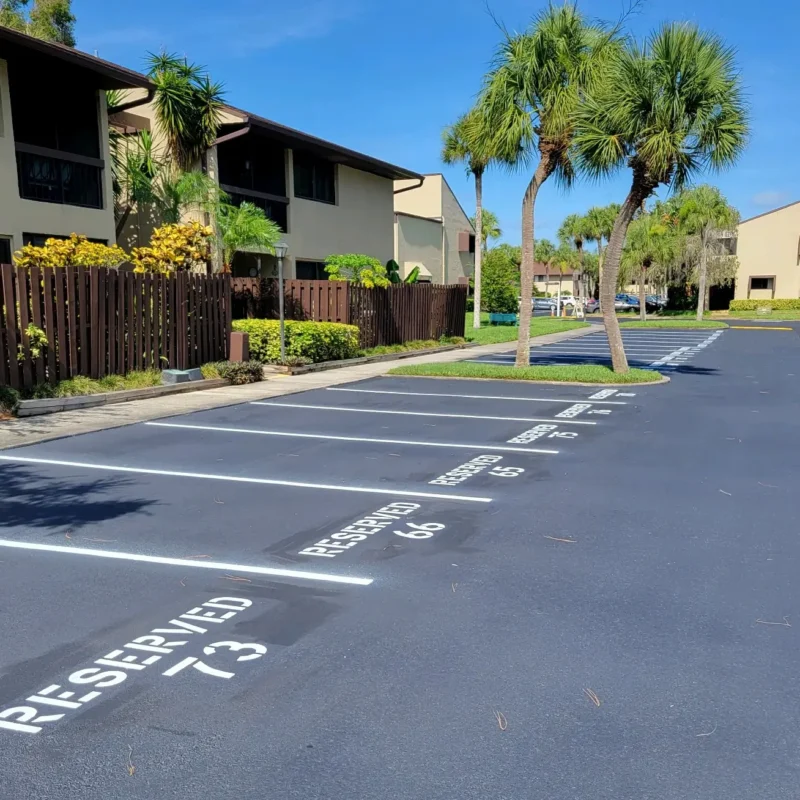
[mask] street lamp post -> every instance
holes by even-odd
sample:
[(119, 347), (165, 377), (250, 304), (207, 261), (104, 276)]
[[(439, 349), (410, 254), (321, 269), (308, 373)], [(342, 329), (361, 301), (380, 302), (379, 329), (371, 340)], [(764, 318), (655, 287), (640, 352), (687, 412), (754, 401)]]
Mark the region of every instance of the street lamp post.
[(279, 284), (279, 309), (280, 331), (280, 354), (281, 362), (284, 363), (286, 358), (285, 349), (285, 325), (284, 302), (284, 281), (283, 262), (288, 250), (288, 245), (284, 242), (280, 242), (275, 247), (275, 252), (278, 262)]

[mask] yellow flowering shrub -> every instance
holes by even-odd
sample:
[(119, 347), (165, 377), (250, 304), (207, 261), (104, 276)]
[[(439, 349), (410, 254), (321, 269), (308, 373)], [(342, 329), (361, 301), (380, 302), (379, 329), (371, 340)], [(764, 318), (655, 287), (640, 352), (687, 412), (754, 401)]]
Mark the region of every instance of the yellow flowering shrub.
[(123, 249), (116, 245), (109, 246), (89, 241), (86, 236), (73, 233), (69, 239), (47, 239), (43, 247), (27, 245), (14, 254), (15, 263), (23, 268), (38, 267), (59, 267), (74, 266), (97, 267), (116, 267), (128, 260), (128, 256)]
[(150, 246), (132, 249), (132, 260), (136, 272), (170, 273), (181, 270), (204, 270), (211, 260), (212, 250), (212, 229), (197, 222), (181, 224), (168, 224), (154, 230), (151, 239)]

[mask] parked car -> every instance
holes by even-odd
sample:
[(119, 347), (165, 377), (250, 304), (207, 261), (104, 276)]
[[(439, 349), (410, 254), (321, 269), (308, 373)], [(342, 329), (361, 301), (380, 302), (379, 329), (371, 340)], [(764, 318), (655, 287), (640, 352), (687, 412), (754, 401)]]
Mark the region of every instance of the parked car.
[(598, 300), (594, 298), (590, 298), (584, 302), (584, 312), (590, 314), (595, 313), (600, 311), (600, 305)]
[(549, 311), (555, 308), (556, 302), (553, 298), (535, 297), (532, 300), (532, 304), (533, 310), (540, 310)]
[(667, 299), (663, 297), (655, 295), (647, 295), (646, 300), (648, 310), (652, 309), (655, 311), (661, 311), (666, 307), (667, 303)]
[(639, 299), (631, 295), (622, 293), (616, 295), (614, 307), (618, 311), (633, 311), (639, 309)]

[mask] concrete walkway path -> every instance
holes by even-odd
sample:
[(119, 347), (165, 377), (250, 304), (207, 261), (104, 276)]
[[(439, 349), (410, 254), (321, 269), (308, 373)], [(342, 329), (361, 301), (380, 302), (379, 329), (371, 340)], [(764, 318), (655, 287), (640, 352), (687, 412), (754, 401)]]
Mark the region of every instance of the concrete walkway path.
[[(287, 375), (275, 375), (262, 382), (241, 386), (229, 386), (190, 393), (135, 401), (113, 405), (28, 418), (0, 421), (0, 450), (167, 417), (358, 381), (384, 374), (397, 365), (459, 361), (497, 353), (506, 353), (516, 348), (513, 341), (414, 357), (353, 366), (293, 376)], [(531, 348), (597, 333), (595, 326), (586, 328), (539, 336), (531, 340)]]

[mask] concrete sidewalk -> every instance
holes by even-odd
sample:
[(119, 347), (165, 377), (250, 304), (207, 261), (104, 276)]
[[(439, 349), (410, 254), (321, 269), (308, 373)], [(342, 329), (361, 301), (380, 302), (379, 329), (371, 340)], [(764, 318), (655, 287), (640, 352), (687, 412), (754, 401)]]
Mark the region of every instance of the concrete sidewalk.
[[(516, 344), (512, 341), (415, 357), (354, 366), (295, 376), (276, 375), (263, 382), (241, 386), (230, 386), (184, 394), (135, 401), (113, 405), (0, 422), (0, 450), (49, 440), (118, 427), (155, 419), (269, 398), (358, 381), (384, 374), (397, 365), (452, 362), (512, 351)], [(531, 341), (531, 346), (536, 347), (597, 333), (597, 327), (587, 328), (540, 336)]]

